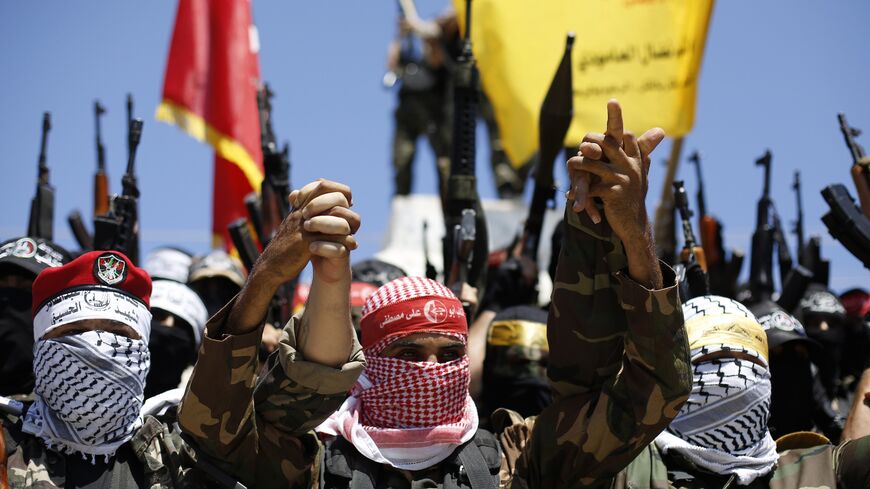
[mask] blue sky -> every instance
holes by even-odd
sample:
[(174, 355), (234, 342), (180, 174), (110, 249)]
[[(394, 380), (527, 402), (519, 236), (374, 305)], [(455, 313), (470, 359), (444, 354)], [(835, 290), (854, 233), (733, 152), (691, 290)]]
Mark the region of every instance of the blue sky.
[[(209, 245), (212, 151), (175, 128), (155, 121), (176, 2), (120, 2), (116, 1), (54, 2), (0, 2), (0, 69), (2, 73), (0, 142), (3, 146), (0, 239), (24, 234), (30, 200), (33, 195), (42, 111), (50, 110), (54, 119), (48, 152), (56, 194), (56, 236), (60, 243), (73, 246), (64, 218), (74, 208), (90, 213), (92, 176), (95, 164), (92, 104), (96, 97), (109, 109), (103, 125), (112, 189), (117, 192), (125, 163), (124, 95), (129, 91), (136, 97), (136, 115), (146, 120), (138, 161), (144, 249), (170, 243), (205, 252)], [(807, 234), (823, 235), (823, 254), (832, 260), (832, 286), (837, 289), (868, 283), (870, 273), (829, 236), (820, 219), (827, 209), (818, 191), (829, 183), (840, 182), (852, 187), (848, 174), (849, 157), (836, 124), (836, 112), (845, 110), (852, 124), (870, 130), (870, 98), (867, 93), (870, 65), (865, 34), (870, 3), (859, 0), (820, 3), (782, 0), (767, 2), (718, 2), (715, 7), (700, 81), (696, 126), (686, 139), (686, 154), (697, 147), (704, 155), (708, 208), (724, 222), (726, 246), (748, 250), (762, 174), (752, 163), (768, 147), (774, 153), (772, 195), (785, 222), (794, 219), (794, 198), (790, 188), (793, 170), (803, 171)], [(364, 218), (358, 259), (378, 251), (386, 224), (391, 189), (390, 142), (395, 94), (380, 87), (386, 47), (395, 30), (396, 2), (254, 2), (254, 16), (260, 32), (262, 73), (278, 94), (274, 101), (276, 132), (292, 144), (292, 179), (298, 186), (319, 176), (344, 181), (355, 189), (355, 206)], [(428, 148), (418, 157), (415, 189), (434, 193), (436, 176)], [(480, 189), (484, 197), (493, 197), (492, 179), (484, 163), (487, 148), (481, 136), (478, 148)], [(664, 167), (654, 163), (647, 205), (651, 214), (659, 195)], [(424, 16), (439, 12), (445, 3), (432, 0), (417, 1)], [(680, 174), (694, 194), (693, 169), (684, 163)], [(667, 155), (667, 146), (658, 152), (660, 161)], [(626, 124), (631, 127), (630, 109), (626, 107)], [(870, 136), (858, 139), (870, 147)]]

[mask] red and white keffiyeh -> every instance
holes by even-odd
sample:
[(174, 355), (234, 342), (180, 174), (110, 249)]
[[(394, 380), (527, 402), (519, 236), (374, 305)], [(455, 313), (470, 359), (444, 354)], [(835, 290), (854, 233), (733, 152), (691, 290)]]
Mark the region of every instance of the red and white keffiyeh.
[(318, 428), (321, 433), (343, 437), (354, 445), (361, 454), (376, 462), (407, 470), (418, 470), (430, 467), (444, 460), (459, 446), (473, 438), (478, 426), (477, 409), (468, 393), (470, 376), (468, 356), (447, 363), (413, 362), (380, 356), (382, 352), (397, 339), (416, 333), (424, 332), (448, 335), (466, 342), (467, 326), (461, 304), (446, 287), (432, 280), (416, 277), (406, 277), (387, 283), (367, 300), (361, 324), (362, 341), (368, 364), (342, 407)]

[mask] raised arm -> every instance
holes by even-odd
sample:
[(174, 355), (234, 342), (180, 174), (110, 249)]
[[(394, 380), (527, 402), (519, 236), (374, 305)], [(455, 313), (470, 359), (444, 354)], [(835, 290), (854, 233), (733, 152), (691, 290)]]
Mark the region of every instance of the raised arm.
[(568, 161), (572, 182), (566, 214), (566, 233), (557, 269), (548, 327), (550, 362), (548, 370), (556, 401), (536, 419), (529, 447), (517, 465), (517, 476), (531, 487), (560, 488), (590, 486), (615, 475), (666, 427), (687, 397), (690, 389), (689, 355), (674, 272), (656, 259), (645, 204), (650, 153), (664, 136), (660, 129), (651, 130), (638, 139), (622, 130), (621, 109), (613, 100), (608, 107), (608, 130), (606, 135), (589, 135), (581, 148), (581, 155)]
[[(351, 199), (350, 188), (333, 182), (317, 181), (290, 195), (294, 208), (257, 262), (240, 294), (209, 321), (197, 363), (179, 411), (179, 423), (204, 453), (219, 461), (222, 468), (253, 487), (287, 487), (291, 484), (308, 485), (318, 450), (317, 439), (309, 431), (338, 407), (363, 367), (362, 356), (354, 339), (348, 304), (350, 278), (349, 252), (357, 246), (353, 236), (359, 226), (359, 217), (349, 209)], [(270, 356), (262, 378), (256, 379), (258, 368), (257, 354), (261, 330), (269, 302), (279, 285), (297, 276), (310, 259), (314, 266), (314, 276), (307, 311), (302, 319), (293, 318), (285, 328), (278, 350)]]

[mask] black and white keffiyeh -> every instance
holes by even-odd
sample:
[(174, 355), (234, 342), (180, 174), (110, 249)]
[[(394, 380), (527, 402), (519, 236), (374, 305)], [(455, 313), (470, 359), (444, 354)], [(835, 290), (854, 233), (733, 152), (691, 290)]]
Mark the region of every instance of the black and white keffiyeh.
[(35, 394), (36, 400), (25, 416), (23, 430), (42, 439), (47, 446), (66, 454), (77, 452), (94, 460), (96, 456), (112, 457), (122, 444), (128, 441), (141, 424), (140, 410), (143, 402), (145, 381), (150, 365), (150, 356), (146, 342), (140, 339), (133, 339), (101, 331), (89, 331), (83, 333), (38, 341), (34, 348), (34, 369), (36, 376)]
[[(771, 383), (766, 351), (757, 351), (740, 344), (707, 344), (693, 349), (690, 339), (691, 356), (694, 363), (692, 390), (688, 400), (670, 426), (656, 438), (655, 443), (662, 452), (675, 451), (699, 467), (720, 474), (735, 474), (738, 484), (745, 485), (772, 471), (778, 459), (775, 443), (768, 430), (771, 396)], [(754, 316), (742, 305), (730, 299), (713, 296), (705, 296), (690, 300), (683, 307), (686, 322), (731, 315), (755, 321)], [(712, 354), (712, 360), (703, 359)], [(759, 324), (757, 330), (764, 334)]]

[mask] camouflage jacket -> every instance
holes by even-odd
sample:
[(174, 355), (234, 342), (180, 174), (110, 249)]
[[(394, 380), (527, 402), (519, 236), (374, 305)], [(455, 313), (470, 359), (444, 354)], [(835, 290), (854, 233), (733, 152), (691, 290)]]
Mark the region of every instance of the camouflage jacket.
[[(828, 444), (783, 451), (774, 471), (765, 477), (761, 477), (748, 486), (739, 486), (751, 489), (815, 489), (819, 488), (870, 489), (870, 435), (859, 439), (845, 442), (836, 446)], [(711, 474), (695, 467), (685, 459), (669, 455), (663, 456), (655, 445), (651, 443), (625, 470), (620, 472), (611, 489), (685, 489), (716, 488), (728, 486), (730, 476)], [(732, 480), (731, 487), (738, 487)]]
[(309, 488), (316, 482), (322, 445), (312, 430), (338, 408), (364, 367), (363, 355), (358, 343), (346, 364), (339, 368), (332, 368), (305, 361), (296, 349), (295, 335), (298, 319), (294, 317), (285, 327), (278, 350), (271, 355), (261, 371), (258, 364), (258, 346), (262, 330), (242, 335), (223, 335), (231, 303), (209, 320), (194, 370), (178, 411), (179, 423), (182, 429), (215, 464), (250, 488), (291, 487)]
[(505, 457), (505, 467), (513, 476), (501, 478), (504, 485), (521, 488), (607, 487), (615, 475), (635, 458), (674, 418), (690, 392), (691, 378), (687, 341), (674, 271), (661, 264), (665, 287), (660, 290), (649, 290), (636, 283), (626, 273), (627, 263), (622, 243), (614, 236), (607, 223), (593, 224), (586, 214), (578, 215), (566, 207), (565, 236), (557, 267), (547, 332), (550, 354), (547, 373), (553, 388), (554, 402), (537, 417), (509, 422), (494, 420), (494, 425), (504, 425), (500, 438)]
[(20, 430), (20, 418), (9, 415), (1, 417), (7, 458), (7, 475), (9, 487), (17, 489), (46, 489), (63, 488), (68, 486), (107, 487), (126, 489), (131, 488), (145, 488), (154, 489), (212, 487), (215, 483), (193, 468), (196, 463), (195, 454), (183, 440), (179, 429), (151, 416), (146, 416), (142, 426), (128, 443), (122, 446), (108, 464), (98, 460), (93, 466), (89, 461), (80, 460), (78, 455), (64, 455), (47, 448), (41, 440)]
[[(623, 272), (627, 264), (622, 245), (604, 221), (597, 226), (569, 211), (566, 240), (560, 257), (548, 327), (550, 358), (548, 373), (554, 389), (554, 403), (535, 418), (524, 419), (508, 413), (497, 422), (503, 459), (500, 480), (502, 487), (561, 489), (610, 485), (611, 478), (635, 458), (671, 421), (689, 394), (691, 377), (688, 350), (675, 276), (670, 267), (662, 266), (666, 289), (650, 291), (636, 283)], [(215, 340), (227, 317), (222, 312), (210, 321), (190, 386), (178, 413), (183, 430), (193, 437), (204, 452), (226, 462), (226, 468), (250, 487), (308, 487), (317, 482), (323, 447), (309, 431), (338, 407), (362, 368), (362, 356), (358, 349), (340, 370), (304, 362), (295, 348), (294, 323), (286, 326), (279, 356), (270, 357), (267, 373), (254, 388), (259, 332)]]

